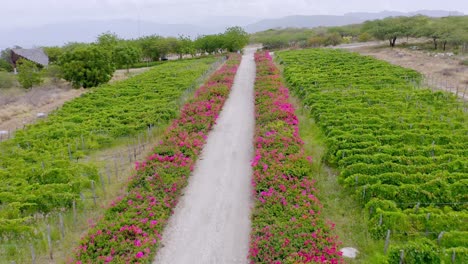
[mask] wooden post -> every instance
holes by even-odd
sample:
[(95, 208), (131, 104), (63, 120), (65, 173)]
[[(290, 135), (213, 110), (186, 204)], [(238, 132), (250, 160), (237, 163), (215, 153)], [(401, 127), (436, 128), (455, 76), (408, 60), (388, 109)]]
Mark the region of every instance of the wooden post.
[(383, 222), (383, 215), (381, 212), (379, 222), (379, 226), (381, 226)]
[(77, 220), (76, 222), (77, 218), (76, 206), (76, 202), (74, 199), (72, 204), (73, 216), (73, 223), (76, 228)]
[(35, 264), (36, 262), (36, 257), (34, 248), (33, 244), (30, 244), (31, 255), (32, 259), (32, 264)]
[(52, 261), (53, 259), (53, 252), (51, 236), (51, 231), (50, 226), (51, 225), (47, 224), (47, 238), (49, 250), (49, 256)]
[(404, 250), (400, 250), (400, 259), (399, 264), (403, 264), (404, 262)]
[(451, 262), (454, 263), (455, 263), (456, 257), (456, 253), (454, 248), (452, 252)]
[(390, 237), (391, 231), (389, 230), (387, 230), (387, 232), (384, 248), (384, 254), (387, 254), (387, 252), (389, 245), (390, 241)]
[(92, 193), (94, 205), (95, 206), (97, 205), (96, 200), (95, 185), (94, 179), (93, 181), (92, 179), (91, 184)]
[(440, 245), (441, 241), (442, 238), (445, 232), (446, 231), (442, 231), (438, 236), (437, 241), (438, 245)]
[(114, 162), (115, 172), (116, 178), (118, 181), (119, 176), (118, 175), (118, 166), (116, 158), (114, 156)]
[(103, 177), (101, 173), (99, 173), (100, 180), (101, 182), (101, 186), (104, 193), (105, 193), (105, 183)]
[(64, 239), (65, 236), (64, 231), (64, 224), (63, 217), (61, 213), (59, 213), (59, 226), (61, 234), (61, 238)]
[(71, 151), (70, 144), (68, 144), (68, 149), (69, 159), (72, 160), (72, 155)]
[(85, 143), (83, 135), (81, 133), (81, 141), (82, 145), (81, 143), (82, 146), (82, 150), (86, 149), (85, 148)]

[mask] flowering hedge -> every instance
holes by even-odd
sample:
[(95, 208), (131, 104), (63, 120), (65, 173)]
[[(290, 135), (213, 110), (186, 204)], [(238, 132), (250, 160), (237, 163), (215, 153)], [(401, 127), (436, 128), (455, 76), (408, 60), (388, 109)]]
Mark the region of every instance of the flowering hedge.
[(298, 120), (294, 113), (294, 108), (288, 101), (289, 94), (288, 89), (283, 86), (279, 71), (274, 65), (268, 53), (256, 53), (255, 58), (257, 65), (257, 75), (255, 87), (256, 122), (255, 143), (255, 156), (252, 162), (254, 173), (252, 181), (255, 198), (255, 206), (252, 216), (252, 229), (249, 256), (251, 263), (339, 263), (343, 262), (337, 246), (337, 238), (332, 235), (333, 224), (326, 222), (321, 215), (321, 204), (315, 195), (314, 181), (311, 177), (311, 158), (305, 155), (302, 141), (299, 135)]
[(205, 142), (208, 133), (214, 124), (230, 91), (240, 60), (240, 55), (231, 55), (224, 66), (215, 73), (202, 87), (198, 89), (193, 99), (184, 106), (180, 115), (167, 130), (163, 140), (158, 144), (144, 162), (136, 164), (136, 173), (130, 180), (128, 186), (128, 195), (116, 199), (106, 211), (104, 215), (82, 240), (74, 255), (74, 263), (147, 263), (151, 261), (161, 240), (162, 231), (166, 224), (176, 205), (182, 189), (187, 185), (188, 178)]

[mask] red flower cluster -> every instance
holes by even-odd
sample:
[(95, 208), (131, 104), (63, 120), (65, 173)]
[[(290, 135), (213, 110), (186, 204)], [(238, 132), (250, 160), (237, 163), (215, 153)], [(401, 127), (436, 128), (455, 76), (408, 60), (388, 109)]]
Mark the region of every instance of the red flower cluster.
[(161, 240), (161, 233), (176, 205), (182, 189), (186, 186), (188, 178), (206, 140), (208, 132), (214, 124), (231, 89), (240, 60), (240, 55), (232, 55), (223, 67), (216, 72), (196, 93), (194, 98), (183, 107), (179, 118), (175, 120), (166, 132), (164, 138), (154, 149), (152, 154), (143, 162), (136, 163), (137, 173), (130, 180), (128, 186), (128, 195), (116, 199), (109, 207), (104, 215), (82, 240), (75, 253), (73, 263), (145, 263), (152, 259)]
[(274, 64), (268, 52), (255, 54), (255, 58), (257, 65), (257, 75), (255, 87), (256, 122), (255, 143), (255, 156), (252, 162), (254, 173), (252, 183), (254, 188), (255, 206), (252, 216), (252, 228), (249, 257), (251, 263), (343, 263), (339, 250), (336, 237), (332, 235), (333, 225), (326, 222), (321, 215), (322, 206), (315, 195), (317, 191), (314, 187), (315, 182), (311, 177), (311, 158), (305, 155), (302, 141), (299, 135), (298, 120), (294, 112), (294, 108), (288, 101), (289, 96), (288, 89), (283, 86), (279, 71)]

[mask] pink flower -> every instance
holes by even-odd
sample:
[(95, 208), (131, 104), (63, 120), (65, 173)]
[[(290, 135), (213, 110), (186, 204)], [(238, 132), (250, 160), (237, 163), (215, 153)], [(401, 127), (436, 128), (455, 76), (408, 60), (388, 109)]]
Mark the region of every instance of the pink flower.
[(135, 257), (138, 259), (139, 259), (144, 257), (144, 253), (140, 251), (141, 252), (136, 253)]

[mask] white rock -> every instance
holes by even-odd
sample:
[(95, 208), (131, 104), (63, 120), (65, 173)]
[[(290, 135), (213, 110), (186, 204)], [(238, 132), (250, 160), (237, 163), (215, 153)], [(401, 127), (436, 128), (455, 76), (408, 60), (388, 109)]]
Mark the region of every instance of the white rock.
[(39, 112), (41, 113), (37, 113), (37, 117), (39, 118), (43, 118), (47, 116), (47, 114), (45, 113)]
[(340, 250), (341, 253), (342, 251), (342, 255), (343, 257), (352, 258), (356, 258), (358, 253), (360, 252), (356, 249), (351, 247), (345, 247)]
[(5, 130), (0, 130), (0, 135), (5, 135), (9, 134), (9, 132)]

